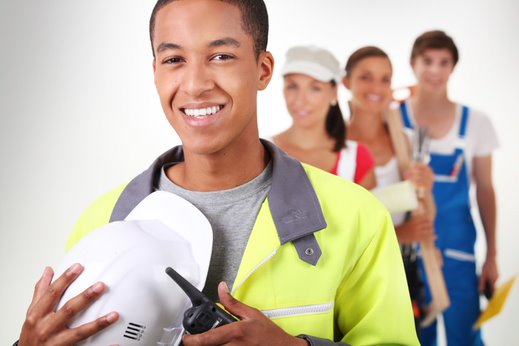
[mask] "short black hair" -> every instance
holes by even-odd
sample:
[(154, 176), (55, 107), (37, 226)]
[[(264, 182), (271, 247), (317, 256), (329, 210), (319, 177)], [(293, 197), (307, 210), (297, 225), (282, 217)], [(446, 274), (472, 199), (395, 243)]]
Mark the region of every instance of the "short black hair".
[[(260, 53), (266, 51), (267, 47), (269, 26), (268, 14), (266, 6), (263, 0), (218, 0), (234, 5), (240, 9), (242, 20), (242, 27), (244, 31), (252, 36), (254, 43), (254, 48), (257, 59)], [(153, 45), (153, 39), (156, 15), (163, 7), (176, 0), (158, 0), (154, 7), (150, 18), (149, 27), (150, 40), (152, 47), (153, 56), (155, 56)]]
[(443, 31), (439, 30), (433, 30), (425, 32), (416, 38), (412, 48), (411, 57), (411, 63), (418, 56), (423, 54), (426, 50), (431, 49), (447, 49), (451, 54), (453, 61), (455, 67), (459, 59), (459, 53), (457, 47), (452, 38)]

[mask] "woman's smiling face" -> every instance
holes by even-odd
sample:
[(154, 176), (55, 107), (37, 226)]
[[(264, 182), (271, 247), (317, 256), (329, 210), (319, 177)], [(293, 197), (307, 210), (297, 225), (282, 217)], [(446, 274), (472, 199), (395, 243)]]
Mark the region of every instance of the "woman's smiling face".
[(293, 120), (295, 126), (309, 127), (318, 126), (324, 128), (327, 115), (331, 104), (337, 102), (337, 88), (330, 82), (323, 82), (304, 74), (288, 74), (284, 76), (284, 96), (287, 108)]
[(344, 79), (345, 85), (350, 91), (352, 95), (352, 104), (359, 109), (369, 112), (376, 113), (384, 112), (387, 108), (392, 99), (391, 81), (392, 77), (392, 68), (388, 59), (384, 57), (368, 57), (359, 61), (352, 70), (351, 75)]

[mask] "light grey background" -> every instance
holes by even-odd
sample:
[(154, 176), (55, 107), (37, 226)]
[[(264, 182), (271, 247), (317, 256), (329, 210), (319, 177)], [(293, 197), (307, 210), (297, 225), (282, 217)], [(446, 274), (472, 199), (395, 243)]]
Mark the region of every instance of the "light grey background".
[[(63, 256), (66, 239), (78, 216), (97, 196), (130, 179), (149, 165), (154, 157), (180, 141), (163, 116), (154, 88), (147, 28), (149, 15), (154, 1), (93, 0), (89, 1), (41, 0), (13, 1), (0, 0), (0, 156), (1, 160), (0, 259), (2, 323), (1, 344), (7, 345), (16, 340), (35, 284), (46, 265), (56, 266)], [(517, 99), (519, 94), (519, 48), (517, 43), (519, 3), (513, 0), (442, 0), (430, 1), (396, 0), (392, 1), (376, 0), (354, 1), (267, 0), (271, 19), (270, 49), (276, 58), (276, 73), (283, 63), (285, 50), (293, 44), (319, 44), (333, 51), (343, 63), (354, 49), (367, 44), (379, 45), (389, 53), (394, 63), (394, 86), (404, 86), (415, 82), (407, 60), (414, 37), (426, 30), (440, 28), (453, 36), (461, 51), (461, 59), (450, 84), (451, 97), (483, 110), (491, 117), (500, 137), (501, 147), (495, 154), (495, 183), (498, 196), (499, 218), (499, 257), (502, 281), (519, 272), (519, 229), (516, 223), (519, 167), (518, 163), (519, 151)], [(260, 130), (263, 137), (275, 134), (289, 125), (290, 119), (283, 102), (281, 78), (277, 72), (269, 88), (260, 94)], [(515, 287), (502, 315), (489, 322), (484, 331), (489, 346), (516, 343), (519, 337), (516, 321), (519, 316), (519, 288)], [(345, 104), (348, 94), (341, 90), (341, 104)], [(484, 255), (478, 245), (478, 257)]]

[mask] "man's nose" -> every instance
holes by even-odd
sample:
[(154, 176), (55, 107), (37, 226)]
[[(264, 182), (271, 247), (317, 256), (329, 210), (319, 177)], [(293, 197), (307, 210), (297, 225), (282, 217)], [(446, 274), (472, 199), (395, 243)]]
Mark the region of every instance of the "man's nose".
[(433, 74), (436, 74), (440, 72), (442, 68), (440, 65), (441, 64), (431, 64), (430, 69), (429, 67), (429, 72)]
[(192, 63), (186, 65), (184, 71), (182, 78), (181, 90), (188, 94), (192, 96), (199, 96), (205, 92), (214, 88), (214, 82), (213, 75), (210, 70), (209, 67), (202, 63)]

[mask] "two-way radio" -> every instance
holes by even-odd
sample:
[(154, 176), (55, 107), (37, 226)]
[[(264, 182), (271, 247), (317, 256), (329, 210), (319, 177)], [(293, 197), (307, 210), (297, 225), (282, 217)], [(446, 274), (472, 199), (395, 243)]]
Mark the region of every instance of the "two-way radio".
[(228, 313), (213, 302), (182, 276), (172, 268), (166, 268), (166, 272), (188, 296), (192, 303), (192, 307), (186, 310), (184, 314), (183, 323), (184, 329), (191, 334), (199, 334), (218, 327), (227, 324), (237, 321), (236, 318)]

